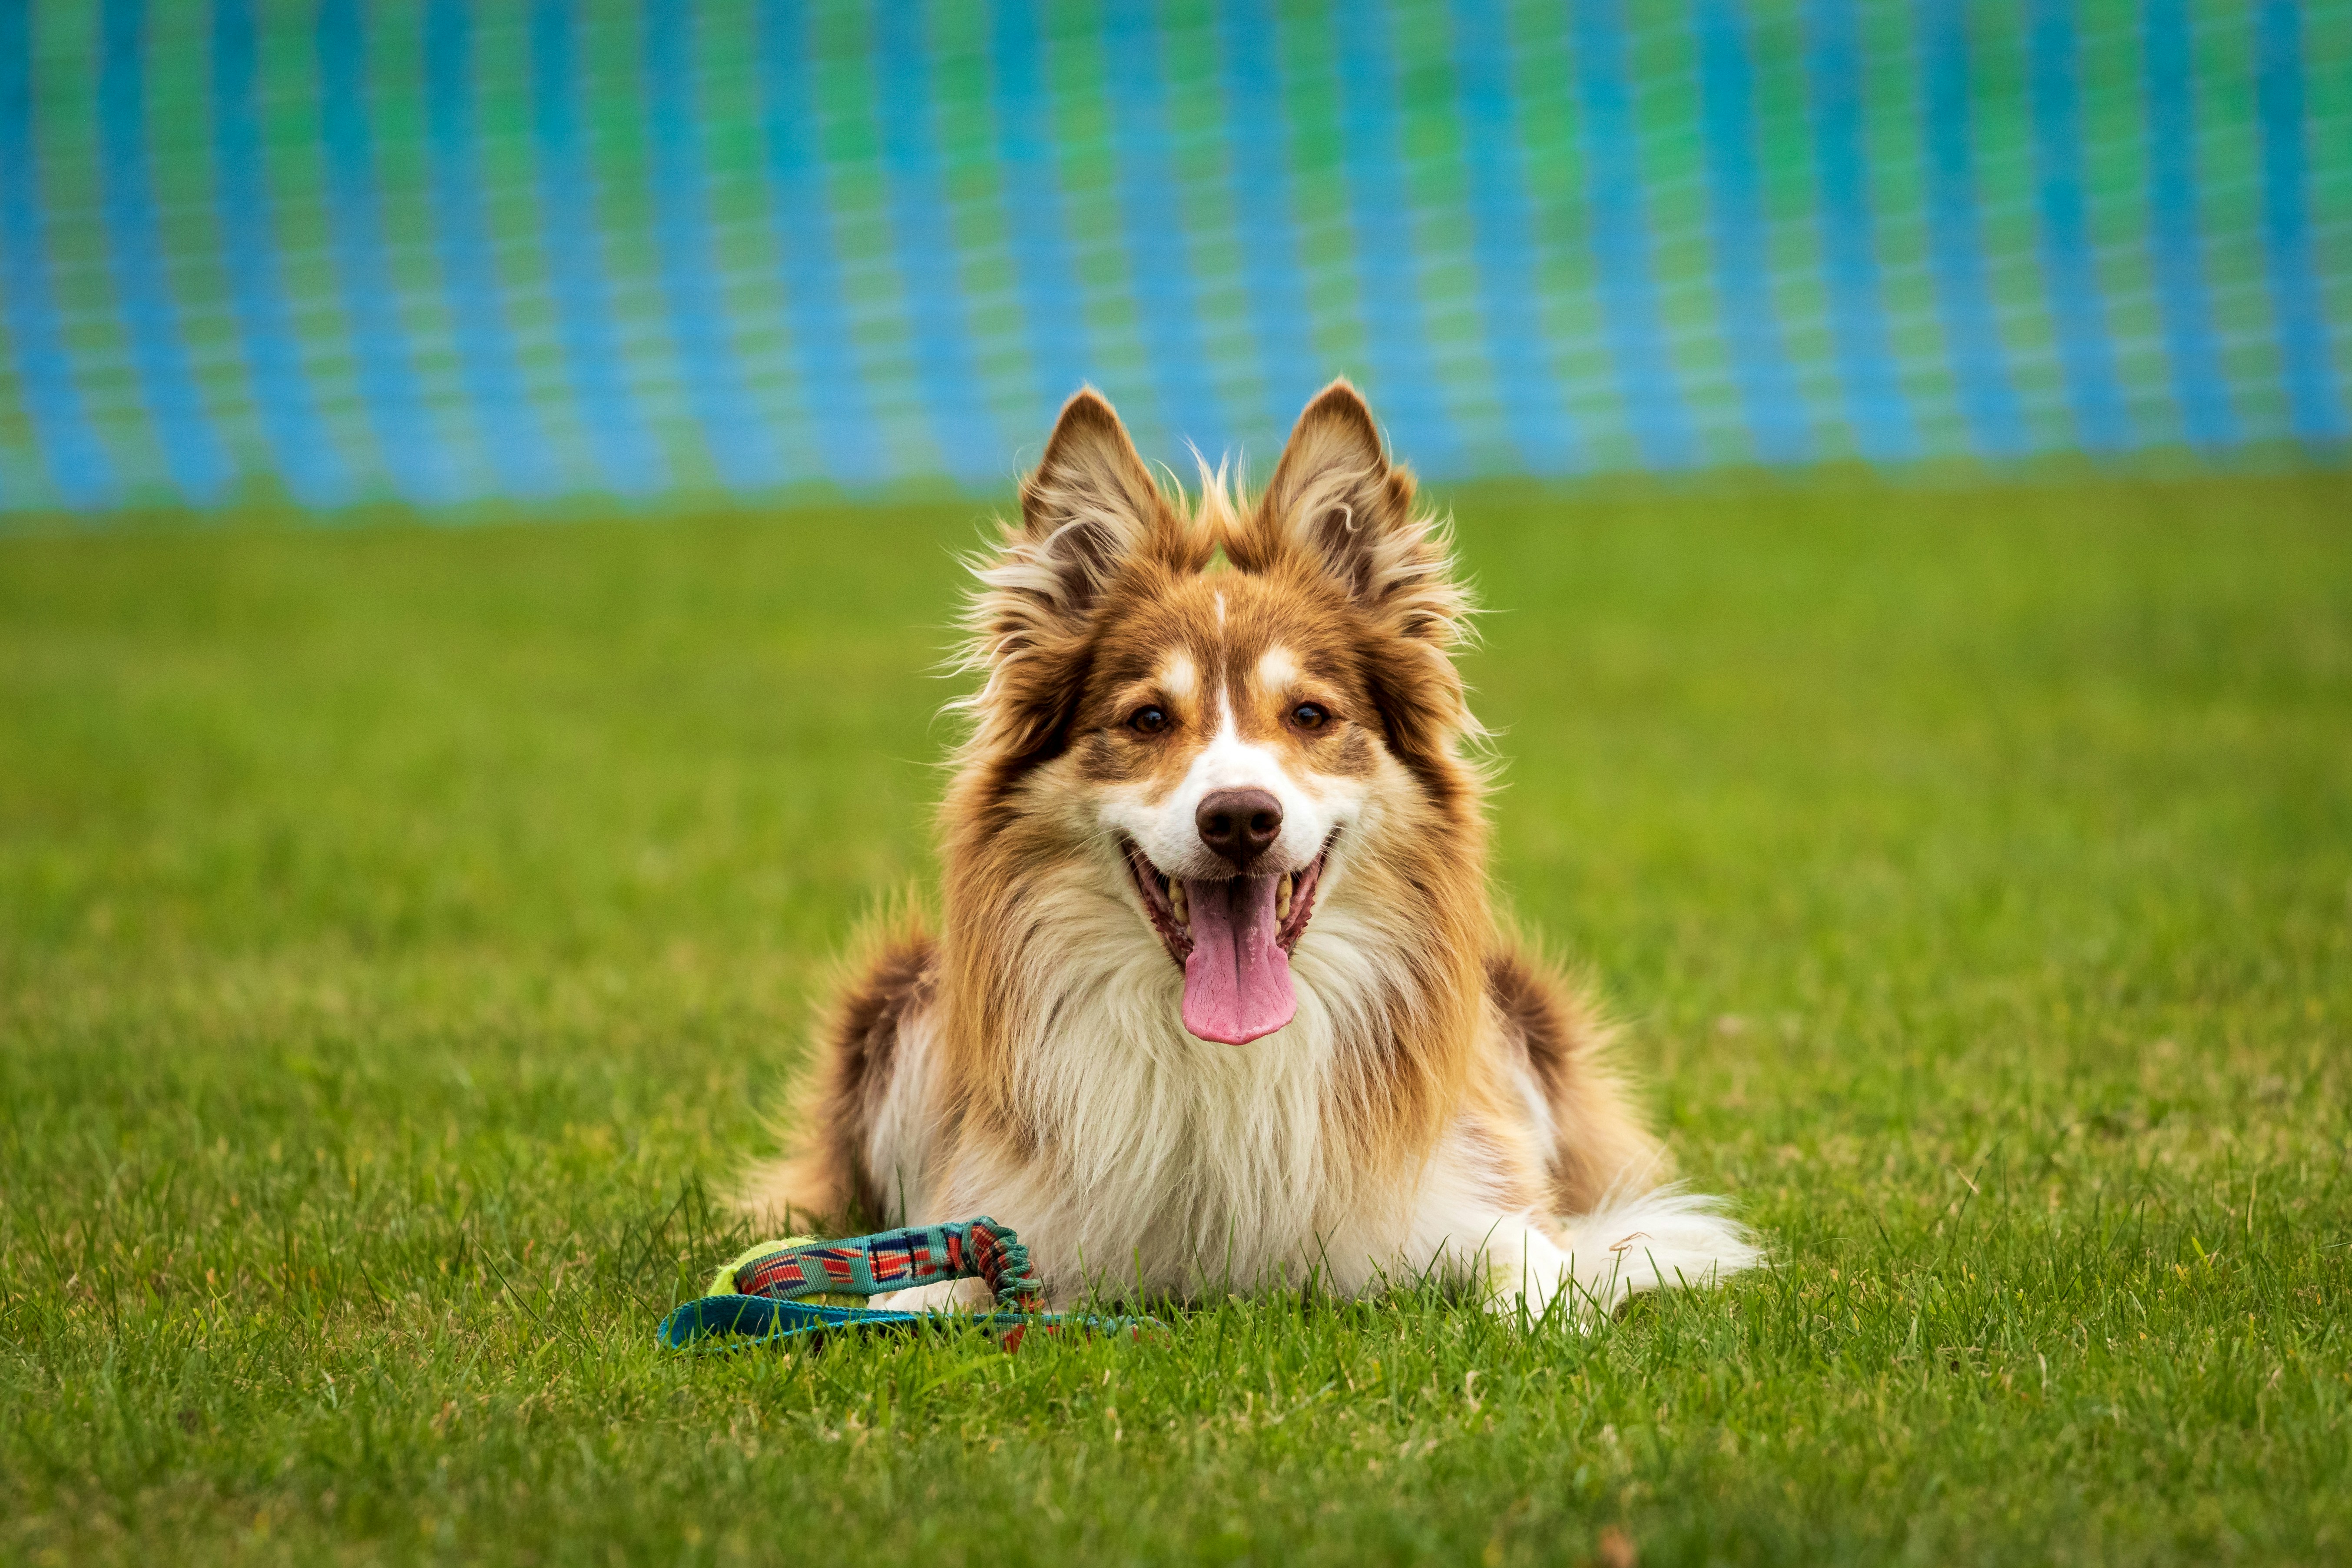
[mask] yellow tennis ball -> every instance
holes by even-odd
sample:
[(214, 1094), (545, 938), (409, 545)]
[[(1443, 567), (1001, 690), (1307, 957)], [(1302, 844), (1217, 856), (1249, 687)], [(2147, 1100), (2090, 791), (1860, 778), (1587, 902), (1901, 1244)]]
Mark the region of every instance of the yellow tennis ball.
[[(713, 1277), (705, 1295), (715, 1296), (738, 1294), (735, 1277), (742, 1268), (755, 1259), (782, 1250), (816, 1244), (821, 1238), (806, 1236), (797, 1236), (757, 1243), (720, 1268)], [(852, 1293), (826, 1292), (793, 1298), (798, 1303), (861, 1309), (867, 1304), (866, 1298)]]

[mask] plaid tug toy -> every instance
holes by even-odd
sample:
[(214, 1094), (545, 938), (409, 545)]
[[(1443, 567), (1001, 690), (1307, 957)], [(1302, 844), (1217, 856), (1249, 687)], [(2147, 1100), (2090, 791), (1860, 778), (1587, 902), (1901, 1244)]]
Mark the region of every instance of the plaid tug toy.
[[(1152, 1318), (1094, 1318), (1039, 1312), (1042, 1291), (1028, 1254), (1012, 1229), (984, 1216), (966, 1222), (908, 1228), (829, 1242), (796, 1237), (760, 1244), (718, 1271), (706, 1296), (676, 1308), (661, 1323), (657, 1339), (666, 1349), (718, 1352), (805, 1336), (813, 1345), (835, 1330), (904, 1331), (940, 1321), (975, 1324), (998, 1338), (1007, 1351), (1017, 1349), (1027, 1331), (1124, 1331), (1131, 1335), (1162, 1327)], [(865, 1298), (947, 1280), (974, 1278), (985, 1280), (996, 1298), (995, 1311), (942, 1318), (932, 1314), (873, 1309), (853, 1304)]]

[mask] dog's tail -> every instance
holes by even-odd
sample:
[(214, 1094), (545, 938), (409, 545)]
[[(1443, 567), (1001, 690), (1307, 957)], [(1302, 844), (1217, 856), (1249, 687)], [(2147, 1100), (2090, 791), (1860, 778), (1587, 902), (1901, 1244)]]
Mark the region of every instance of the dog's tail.
[(1711, 1286), (1762, 1262), (1766, 1256), (1752, 1231), (1727, 1215), (1723, 1198), (1693, 1193), (1675, 1184), (1638, 1191), (1622, 1187), (1608, 1194), (1593, 1210), (1565, 1222), (1561, 1245), (1570, 1257), (1574, 1285), (1589, 1309), (1608, 1313), (1635, 1292), (1658, 1289)]

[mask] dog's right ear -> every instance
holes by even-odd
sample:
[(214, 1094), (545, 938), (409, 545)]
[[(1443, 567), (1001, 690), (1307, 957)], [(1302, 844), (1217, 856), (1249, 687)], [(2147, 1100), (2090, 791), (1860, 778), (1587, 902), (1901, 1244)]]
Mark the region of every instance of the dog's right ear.
[(1048, 754), (1057, 744), (1080, 684), (1078, 669), (1102, 599), (1127, 571), (1152, 563), (1172, 571), (1197, 570), (1205, 561), (1209, 542), (1188, 529), (1181, 513), (1160, 491), (1110, 403), (1087, 387), (1065, 405), (1036, 469), (1021, 484), (1019, 521), (1005, 525), (998, 552), (973, 564), (980, 586), (966, 613), (963, 668), (985, 674), (983, 689), (961, 704), (979, 720), (971, 744), (1010, 760)]
[(1038, 467), (1021, 485), (1021, 523), (1007, 540), (1004, 564), (1022, 557), (1021, 585), (1064, 620), (1086, 617), (1129, 559), (1147, 552), (1176, 521), (1114, 408), (1090, 386), (1072, 396), (1062, 409)]

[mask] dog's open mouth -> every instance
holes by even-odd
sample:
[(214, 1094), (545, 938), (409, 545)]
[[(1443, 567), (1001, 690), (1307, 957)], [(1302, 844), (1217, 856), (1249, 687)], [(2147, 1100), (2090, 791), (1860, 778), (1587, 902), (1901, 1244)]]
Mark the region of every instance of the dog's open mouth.
[(1314, 859), (1299, 870), (1280, 875), (1215, 879), (1170, 879), (1132, 842), (1123, 843), (1128, 863), (1148, 916), (1185, 977), (1182, 1015), (1187, 1030), (1203, 1039), (1239, 1046), (1272, 1032), (1290, 1021), (1297, 1005), (1288, 957), (1307, 925), (1330, 845), (1328, 839)]

